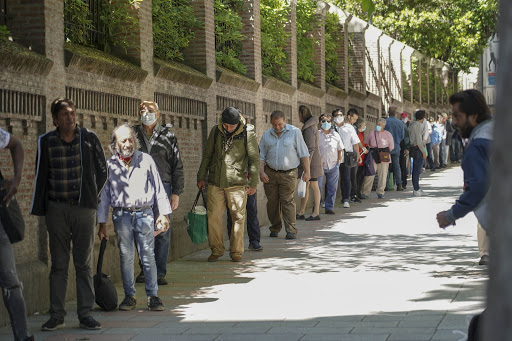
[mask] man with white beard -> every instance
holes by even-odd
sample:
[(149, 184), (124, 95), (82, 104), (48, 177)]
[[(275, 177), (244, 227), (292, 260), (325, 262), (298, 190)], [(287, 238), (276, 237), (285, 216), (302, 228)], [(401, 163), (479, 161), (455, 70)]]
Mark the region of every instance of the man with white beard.
[[(98, 220), (99, 226), (98, 235), (100, 239), (108, 238), (106, 227), (109, 206), (113, 207), (112, 218), (120, 252), (121, 270), (125, 298), (118, 308), (122, 310), (133, 310), (136, 306), (134, 272), (134, 239), (136, 239), (138, 251), (144, 268), (145, 280), (145, 287), (148, 298), (147, 302), (149, 310), (161, 311), (165, 309), (162, 302), (158, 296), (157, 272), (154, 254), (154, 235), (168, 230), (169, 222), (167, 215), (171, 213), (171, 209), (169, 201), (155, 163), (151, 156), (138, 150), (138, 142), (134, 130), (126, 123), (115, 128), (112, 134), (110, 149), (113, 155), (107, 162), (109, 172), (109, 176), (101, 194), (98, 210)], [(155, 220), (153, 214), (153, 205), (158, 205), (159, 217)]]

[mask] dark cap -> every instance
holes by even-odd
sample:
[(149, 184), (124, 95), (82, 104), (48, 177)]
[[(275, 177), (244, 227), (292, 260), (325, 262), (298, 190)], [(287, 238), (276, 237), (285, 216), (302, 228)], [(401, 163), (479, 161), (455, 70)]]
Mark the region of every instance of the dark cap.
[(223, 123), (226, 123), (232, 125), (238, 124), (240, 121), (240, 114), (239, 110), (233, 107), (227, 107), (222, 113), (222, 119)]

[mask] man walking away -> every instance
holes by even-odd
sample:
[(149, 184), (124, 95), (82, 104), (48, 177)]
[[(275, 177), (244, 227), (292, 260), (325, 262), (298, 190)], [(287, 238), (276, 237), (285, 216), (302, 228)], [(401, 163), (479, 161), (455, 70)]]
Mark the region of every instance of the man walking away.
[(50, 319), (42, 325), (42, 331), (51, 331), (64, 327), (65, 307), (71, 243), (73, 243), (73, 259), (76, 275), (77, 311), (81, 329), (100, 329), (101, 325), (92, 316), (94, 301), (94, 294), (92, 268), (94, 237), (99, 194), (107, 178), (106, 161), (102, 145), (95, 133), (77, 126), (75, 107), (70, 99), (56, 99), (51, 106), (52, 119), (56, 129), (39, 137), (36, 164), (37, 172), (31, 214), (45, 217), (46, 225), (48, 230), (51, 259), (50, 282)]
[(415, 121), (411, 122), (409, 127), (410, 137), (410, 143), (411, 145), (410, 154), (413, 160), (412, 180), (413, 186), (413, 196), (422, 196), (423, 192), (419, 185), (419, 181), (423, 166), (424, 161), (427, 157), (426, 152), (426, 148), (424, 136), (424, 132), (425, 110), (418, 110), (415, 114)]
[(285, 123), (284, 113), (280, 111), (274, 111), (271, 115), (272, 128), (264, 132), (259, 145), (260, 153), (260, 178), (264, 185), (265, 193), (267, 197), (267, 213), (271, 224), (270, 229), (270, 237), (277, 237), (282, 228), (283, 220), (286, 232), (286, 239), (295, 239), (297, 234), (296, 223), (296, 208), (294, 197), (299, 164), (301, 161), (304, 171), (302, 178), (306, 183), (310, 178), (310, 166), (309, 153), (301, 132), (298, 128)]
[[(184, 177), (183, 166), (178, 145), (177, 138), (171, 130), (171, 126), (162, 126), (157, 122), (160, 116), (160, 112), (157, 103), (150, 101), (145, 101), (140, 104), (139, 118), (142, 124), (134, 127), (137, 139), (140, 143), (140, 151), (150, 154), (157, 166), (159, 174), (162, 180), (165, 191), (170, 201), (172, 211), (177, 210), (179, 203), (179, 195), (183, 192), (184, 186)], [(167, 263), (169, 251), (171, 233), (170, 229), (155, 236), (155, 258), (157, 270), (158, 285), (167, 285), (168, 283), (165, 277), (167, 273)], [(136, 279), (136, 283), (144, 283), (145, 281), (142, 263), (139, 260), (140, 273)], [(155, 216), (159, 215), (157, 211)]]
[(258, 147), (255, 132), (247, 126), (245, 120), (238, 109), (229, 106), (223, 112), (218, 124), (210, 132), (199, 170), (197, 176), (198, 188), (202, 189), (206, 188), (205, 180), (208, 175), (207, 205), (208, 225), (209, 230), (208, 239), (212, 252), (208, 259), (209, 262), (217, 261), (223, 254), (225, 250), (223, 236), (223, 230), (222, 219), (227, 204), (233, 221), (233, 228), (230, 239), (230, 256), (232, 261), (240, 263), (244, 250), (243, 237), (247, 195), (255, 195), (258, 182)]
[(386, 120), (385, 130), (390, 132), (393, 138), (394, 144), (394, 149), (390, 152), (392, 164), (391, 165), (394, 176), (395, 182), (397, 186), (397, 191), (403, 191), (402, 182), (402, 174), (400, 166), (400, 157), (402, 141), (404, 140), (405, 132), (405, 124), (400, 120), (396, 116), (398, 108), (393, 105), (389, 107), (388, 112), (389, 116)]

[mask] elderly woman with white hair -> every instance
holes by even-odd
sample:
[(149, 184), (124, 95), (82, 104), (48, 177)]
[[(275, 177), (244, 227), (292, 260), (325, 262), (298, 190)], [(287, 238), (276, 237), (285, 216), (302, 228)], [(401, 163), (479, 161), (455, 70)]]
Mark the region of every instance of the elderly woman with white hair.
[[(379, 199), (383, 199), (385, 189), (389, 165), (391, 160), (389, 154), (394, 148), (394, 143), (392, 135), (384, 129), (386, 125), (386, 121), (383, 117), (377, 120), (377, 124), (374, 131), (372, 131), (368, 134), (367, 141), (367, 147), (371, 148), (372, 155), (374, 156), (374, 165), (376, 173), (378, 176), (378, 185), (376, 191)], [(375, 175), (365, 176), (363, 183), (362, 198), (368, 198), (371, 191)]]

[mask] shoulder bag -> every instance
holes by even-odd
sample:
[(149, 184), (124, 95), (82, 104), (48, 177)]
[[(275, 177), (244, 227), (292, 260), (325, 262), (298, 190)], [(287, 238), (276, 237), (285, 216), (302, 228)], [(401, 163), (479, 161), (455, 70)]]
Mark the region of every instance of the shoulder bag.
[[(24, 221), (19, 205), (14, 197), (12, 197), (8, 205), (5, 204), (4, 199), (6, 195), (8, 190), (7, 189), (0, 191), (0, 220), (9, 239), (11, 244), (16, 243), (24, 239), (25, 229), (25, 225)], [(7, 180), (5, 180), (0, 171), (0, 188), (4, 186)]]
[(378, 144), (378, 140), (376, 134), (376, 132), (374, 132), (377, 146), (378, 156), (380, 162), (390, 162), (391, 160), (390, 154), (389, 147), (381, 148), (379, 148)]
[[(187, 231), (190, 238), (193, 243), (198, 244), (204, 243), (207, 240), (208, 234), (207, 206), (206, 202), (203, 189), (199, 189), (199, 190), (192, 208), (190, 212), (188, 212), (187, 219)], [(197, 206), (200, 194), (203, 199), (204, 206)]]

